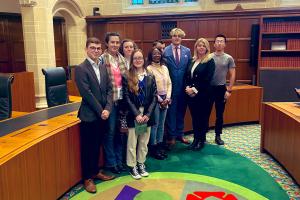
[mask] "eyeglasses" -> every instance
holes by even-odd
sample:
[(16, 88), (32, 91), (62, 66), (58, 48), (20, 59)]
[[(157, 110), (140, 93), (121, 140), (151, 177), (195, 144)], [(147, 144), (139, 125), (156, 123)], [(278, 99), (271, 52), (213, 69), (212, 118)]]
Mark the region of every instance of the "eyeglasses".
[(223, 40), (216, 40), (215, 43), (225, 43), (225, 41)]
[(136, 61), (140, 60), (144, 60), (144, 58), (142, 57), (135, 57), (132, 59)]
[(93, 46), (90, 46), (89, 48), (94, 51), (97, 51), (95, 50), (100, 51), (103, 49), (101, 47), (97, 47), (97, 48)]

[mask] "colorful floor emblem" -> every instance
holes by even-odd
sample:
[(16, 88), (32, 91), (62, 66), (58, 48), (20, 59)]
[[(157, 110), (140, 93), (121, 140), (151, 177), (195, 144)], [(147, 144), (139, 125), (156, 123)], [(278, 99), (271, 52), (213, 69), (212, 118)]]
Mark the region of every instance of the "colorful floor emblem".
[(246, 199), (264, 200), (268, 199), (261, 195), (242, 186), (223, 180), (212, 177), (194, 174), (170, 172), (157, 172), (151, 174), (151, 176), (142, 180), (137, 181), (128, 176), (121, 177), (109, 183), (105, 182), (97, 184), (98, 193), (96, 195), (92, 195), (85, 192), (77, 195), (71, 199), (81, 199), (102, 200), (106, 199), (117, 200), (195, 200), (209, 200), (213, 199), (220, 200), (248, 200)]

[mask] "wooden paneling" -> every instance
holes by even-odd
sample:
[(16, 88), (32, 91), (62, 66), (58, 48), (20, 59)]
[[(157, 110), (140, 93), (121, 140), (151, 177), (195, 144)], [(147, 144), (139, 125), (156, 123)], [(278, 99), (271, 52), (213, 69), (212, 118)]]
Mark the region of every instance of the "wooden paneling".
[(141, 41), (143, 38), (143, 23), (137, 22), (133, 22), (131, 23), (126, 23), (125, 26), (125, 33), (124, 37), (129, 38), (135, 41)]
[[(205, 38), (213, 38), (219, 33), (218, 30), (218, 20), (214, 19), (210, 19), (208, 20), (199, 20), (198, 23), (198, 36), (196, 37), (200, 38), (202, 37)], [(189, 27), (192, 28), (194, 27)]]
[(226, 35), (227, 38), (236, 38), (237, 36), (238, 30), (239, 30), (237, 26), (237, 19), (223, 19), (218, 21), (218, 33), (222, 33), (222, 34)]
[(239, 30), (238, 37), (241, 38), (249, 38), (250, 40), (251, 34), (251, 26), (254, 24), (259, 24), (259, 19), (257, 18), (240, 18), (238, 24), (239, 22), (238, 27), (242, 27), (244, 28), (239, 28)]
[(181, 30), (185, 30), (186, 36), (186, 38), (192, 38), (196, 39), (198, 36), (198, 21), (194, 20), (189, 20), (185, 21), (178, 21), (177, 23), (177, 27), (183, 29)]
[(161, 38), (160, 32), (160, 28), (159, 23), (152, 23), (146, 22), (144, 23), (143, 34), (143, 40), (146, 41), (154, 42), (156, 40)]
[(125, 34), (124, 23), (109, 23), (107, 27), (107, 32), (118, 32), (121, 36), (122, 38)]
[(53, 21), (54, 36), (55, 46), (55, 52), (56, 62), (56, 66), (68, 66), (68, 57), (67, 50), (66, 33), (65, 20), (62, 18), (54, 18)]
[(30, 112), (35, 111), (35, 98), (34, 81), (33, 72), (21, 72), (17, 73), (14, 73), (14, 80), (12, 86), (12, 109), (13, 111), (17, 111)]
[(22, 23), (21, 16), (17, 15), (0, 15), (0, 53), (1, 51), (0, 60), (0, 72), (6, 73), (26, 71), (25, 60), (24, 47), (22, 27)]

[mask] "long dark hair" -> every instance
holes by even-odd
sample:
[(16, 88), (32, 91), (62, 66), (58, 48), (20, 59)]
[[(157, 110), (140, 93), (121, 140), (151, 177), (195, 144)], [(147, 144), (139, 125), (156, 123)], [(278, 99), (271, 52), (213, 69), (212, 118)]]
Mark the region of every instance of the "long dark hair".
[(141, 52), (143, 56), (144, 64), (143, 63), (143, 68), (146, 69), (145, 64), (145, 58), (142, 50), (141, 49), (137, 49), (135, 50), (134, 50), (131, 56), (130, 67), (127, 73), (128, 87), (129, 91), (130, 91), (137, 95), (138, 93), (138, 77), (137, 75), (135, 66), (133, 64), (133, 59), (134, 55), (138, 52)]

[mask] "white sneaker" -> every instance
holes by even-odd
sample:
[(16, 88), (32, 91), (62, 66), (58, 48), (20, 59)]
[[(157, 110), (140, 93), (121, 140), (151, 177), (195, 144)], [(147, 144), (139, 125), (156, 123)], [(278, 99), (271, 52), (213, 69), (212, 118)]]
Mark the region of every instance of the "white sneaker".
[(137, 166), (133, 167), (130, 171), (130, 173), (133, 178), (137, 180), (142, 178), (143, 177), (139, 174), (138, 169), (138, 167)]
[(146, 170), (146, 166), (142, 163), (138, 163), (138, 169), (139, 173), (142, 177), (146, 177), (150, 175), (149, 174)]

